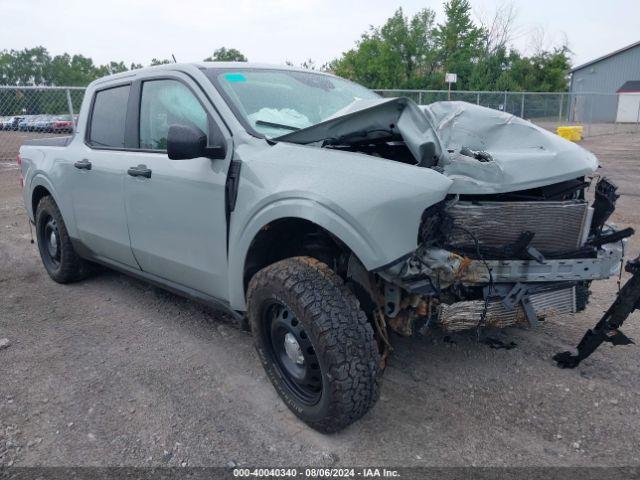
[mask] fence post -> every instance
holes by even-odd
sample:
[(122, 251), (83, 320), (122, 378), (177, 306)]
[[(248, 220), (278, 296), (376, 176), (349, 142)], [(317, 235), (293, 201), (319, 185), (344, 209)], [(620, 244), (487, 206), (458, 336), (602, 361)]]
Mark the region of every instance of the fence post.
[(523, 91), (521, 101), (521, 107), (520, 118), (524, 119), (524, 115), (525, 99), (525, 94)]
[(422, 91), (419, 91), (418, 98), (418, 104), (421, 105), (422, 105)]
[(70, 91), (67, 87), (66, 92), (67, 102), (70, 115), (71, 115), (71, 120), (75, 131), (76, 126), (74, 114), (73, 109), (72, 99), (71, 98)]
[(589, 97), (589, 113), (587, 127), (587, 135), (585, 136), (591, 136), (592, 130), (593, 112), (593, 97), (592, 95), (590, 99)]
[(480, 95), (479, 91), (476, 95), (476, 104), (479, 105), (480, 103)]
[(563, 105), (564, 93), (560, 93), (559, 111), (558, 116), (558, 121), (559, 123), (562, 122), (562, 115)]
[[(616, 111), (615, 116), (613, 120), (613, 133), (616, 134), (618, 133), (618, 129), (617, 124), (618, 126), (617, 115), (617, 109), (616, 107)], [(616, 105), (617, 106), (619, 101), (619, 98), (617, 94), (613, 94), (615, 95)]]
[(503, 111), (506, 112), (507, 112), (507, 93), (505, 90), (504, 95), (504, 104)]

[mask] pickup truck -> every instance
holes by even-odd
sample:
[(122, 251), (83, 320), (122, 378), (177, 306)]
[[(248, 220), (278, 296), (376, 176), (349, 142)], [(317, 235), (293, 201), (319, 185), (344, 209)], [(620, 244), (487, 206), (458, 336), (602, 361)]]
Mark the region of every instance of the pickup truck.
[[(618, 196), (612, 183), (593, 176), (599, 164), (593, 153), (513, 115), (461, 102), (439, 102), (421, 107), (408, 98), (383, 98), (361, 86), (326, 73), (243, 63), (164, 64), (95, 80), (87, 89), (73, 136), (27, 141), (19, 150), (25, 207), (35, 228), (39, 251), (46, 271), (55, 282), (67, 283), (82, 279), (96, 262), (228, 311), (253, 332), (259, 358), (278, 393), (293, 413), (322, 433), (338, 431), (364, 415), (375, 402), (393, 331), (405, 336), (437, 328), (452, 331), (536, 324), (557, 315), (571, 314), (586, 308), (591, 282), (617, 274), (625, 235), (607, 224)], [(586, 199), (589, 187), (596, 199)]]

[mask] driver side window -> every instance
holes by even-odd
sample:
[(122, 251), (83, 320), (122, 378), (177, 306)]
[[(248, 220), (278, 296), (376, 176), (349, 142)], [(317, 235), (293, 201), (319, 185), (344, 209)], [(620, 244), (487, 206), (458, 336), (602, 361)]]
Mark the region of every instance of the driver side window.
[(208, 134), (208, 121), (206, 112), (194, 94), (182, 83), (174, 80), (152, 80), (143, 83), (140, 110), (140, 149), (167, 150), (167, 138), (169, 127), (176, 124), (196, 126), (204, 132)]

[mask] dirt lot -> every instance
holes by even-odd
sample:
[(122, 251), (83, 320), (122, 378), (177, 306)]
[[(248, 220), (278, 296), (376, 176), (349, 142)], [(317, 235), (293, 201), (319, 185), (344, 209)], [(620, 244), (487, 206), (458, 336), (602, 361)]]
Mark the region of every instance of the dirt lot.
[[(0, 339), (7, 338), (11, 344), (0, 350), (0, 465), (277, 465), (512, 465), (638, 465), (640, 458), (640, 347), (604, 347), (576, 370), (559, 370), (550, 356), (575, 344), (611, 301), (616, 289), (616, 280), (597, 284), (588, 310), (576, 317), (551, 320), (538, 330), (509, 329), (503, 337), (519, 344), (512, 350), (494, 350), (476, 342), (475, 333), (455, 335), (451, 344), (438, 333), (429, 338), (395, 339), (395, 351), (386, 370), (380, 401), (363, 420), (337, 435), (325, 436), (308, 429), (284, 407), (266, 378), (253, 349), (251, 337), (205, 307), (113, 272), (103, 272), (79, 284), (64, 286), (50, 280), (41, 265), (36, 246), (29, 244), (29, 231), (20, 196), (15, 163), (0, 163)], [(591, 138), (582, 144), (598, 154), (604, 166), (602, 171), (619, 183), (622, 196), (614, 219), (622, 226), (640, 226), (640, 134)], [(640, 338), (640, 315), (635, 313), (624, 330), (632, 337)], [(639, 234), (627, 250), (633, 254), (640, 253)]]

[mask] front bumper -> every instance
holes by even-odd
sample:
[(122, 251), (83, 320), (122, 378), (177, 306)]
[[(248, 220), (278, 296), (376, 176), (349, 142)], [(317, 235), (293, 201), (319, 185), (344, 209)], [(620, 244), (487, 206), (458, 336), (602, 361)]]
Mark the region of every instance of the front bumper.
[[(552, 200), (514, 201), (475, 199), (457, 200), (426, 210), (421, 227), (421, 246), (408, 258), (379, 273), (385, 281), (385, 313), (391, 325), (402, 323), (402, 331), (412, 331), (411, 325), (418, 317), (452, 331), (482, 326), (502, 327), (521, 323), (535, 325), (539, 320), (583, 310), (588, 300), (590, 282), (616, 276), (623, 262), (625, 238), (633, 233), (632, 229), (618, 231), (604, 223), (613, 210), (617, 196), (614, 185), (603, 179), (596, 185), (596, 202), (590, 207), (585, 199), (571, 198)], [(576, 188), (582, 188), (583, 182), (576, 182)]]
[[(596, 258), (552, 259), (541, 263), (531, 260), (473, 260), (443, 249), (426, 249), (418, 260), (414, 257), (396, 266), (383, 273), (387, 279), (411, 294), (428, 299), (431, 321), (448, 331), (457, 331), (482, 326), (499, 328), (519, 324), (537, 325), (538, 321), (565, 314), (575, 313), (584, 306), (585, 300), (579, 297), (589, 295), (586, 286), (590, 281), (609, 278), (619, 272), (624, 252), (624, 242), (602, 246)], [(485, 298), (447, 303), (440, 301), (439, 294), (442, 290), (453, 286), (483, 288)]]
[(398, 274), (394, 277), (405, 279), (400, 281), (401, 286), (411, 292), (426, 294), (434, 293), (433, 277), (438, 279), (438, 288), (443, 289), (455, 284), (470, 286), (487, 284), (491, 281), (495, 283), (524, 283), (586, 281), (605, 279), (618, 273), (623, 258), (624, 242), (602, 246), (595, 258), (559, 259), (546, 259), (543, 264), (533, 260), (473, 260), (450, 251), (438, 248), (424, 249), (419, 258), (413, 257), (401, 266), (396, 266)]

